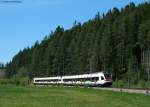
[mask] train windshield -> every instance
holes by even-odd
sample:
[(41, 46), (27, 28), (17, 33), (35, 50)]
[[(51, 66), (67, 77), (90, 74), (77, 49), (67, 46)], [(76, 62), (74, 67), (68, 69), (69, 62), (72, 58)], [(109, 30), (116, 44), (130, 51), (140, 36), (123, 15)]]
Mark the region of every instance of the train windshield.
[(107, 80), (111, 80), (112, 76), (112, 74), (108, 72), (105, 72), (104, 75), (106, 79)]

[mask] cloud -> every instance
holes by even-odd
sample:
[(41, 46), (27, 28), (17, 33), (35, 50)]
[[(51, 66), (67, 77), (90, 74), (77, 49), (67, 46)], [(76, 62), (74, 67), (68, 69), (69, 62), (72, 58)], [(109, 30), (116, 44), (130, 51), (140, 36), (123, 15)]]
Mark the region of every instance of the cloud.
[(64, 2), (63, 1), (65, 0), (0, 0), (1, 1), (3, 2), (0, 2), (0, 8), (3, 12), (4, 9), (7, 10), (5, 9), (9, 10), (7, 9), (11, 10), (9, 9), (13, 10), (18, 9), (19, 10), (20, 9), (24, 9), (22, 8), (27, 9), (31, 8), (30, 9), (36, 8), (34, 9), (46, 6), (57, 7), (63, 4)]
[(60, 5), (62, 2), (59, 0), (23, 0), (23, 3), (27, 4), (36, 5)]

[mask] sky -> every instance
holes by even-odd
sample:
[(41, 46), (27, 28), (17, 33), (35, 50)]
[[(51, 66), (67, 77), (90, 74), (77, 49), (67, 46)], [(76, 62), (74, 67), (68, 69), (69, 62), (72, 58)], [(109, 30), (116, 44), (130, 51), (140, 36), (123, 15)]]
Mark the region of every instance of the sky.
[[(125, 6), (131, 2), (138, 4), (146, 1), (150, 1), (150, 0), (20, 0), (23, 2), (21, 3), (3, 3), (4, 0), (0, 0), (0, 62), (6, 63), (10, 61), (13, 57), (15, 55), (21, 50), (24, 48), (29, 46), (29, 47), (33, 45), (37, 40), (40, 41), (47, 35), (52, 31), (56, 30), (55, 29), (58, 25), (62, 26), (66, 29), (70, 29), (75, 21), (75, 20), (82, 23), (88, 21), (88, 20), (93, 18), (97, 12), (100, 12), (100, 14), (105, 13), (114, 7), (121, 8)], [(8, 0), (6, 1), (10, 1), (12, 0)]]

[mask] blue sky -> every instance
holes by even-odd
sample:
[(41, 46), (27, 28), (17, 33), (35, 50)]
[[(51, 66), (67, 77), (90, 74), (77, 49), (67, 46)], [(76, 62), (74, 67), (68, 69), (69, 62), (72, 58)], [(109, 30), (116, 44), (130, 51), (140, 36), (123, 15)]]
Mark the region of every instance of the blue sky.
[(66, 29), (71, 28), (75, 20), (79, 22), (84, 22), (94, 17), (97, 12), (104, 13), (105, 13), (110, 9), (114, 7), (120, 8), (123, 7), (129, 3), (132, 2), (136, 3), (136, 4), (144, 2), (150, 0), (21, 0), (23, 1), (21, 4), (17, 3), (0, 3), (0, 62), (6, 63), (7, 62), (11, 60), (14, 55), (18, 53), (18, 51), (28, 46), (32, 46), (35, 42), (37, 40), (41, 41), (45, 35), (47, 35), (52, 31), (59, 25), (64, 27)]

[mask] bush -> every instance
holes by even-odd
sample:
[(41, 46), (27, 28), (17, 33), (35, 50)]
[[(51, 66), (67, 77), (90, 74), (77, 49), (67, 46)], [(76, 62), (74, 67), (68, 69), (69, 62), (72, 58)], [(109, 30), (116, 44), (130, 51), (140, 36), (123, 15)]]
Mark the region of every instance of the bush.
[(20, 85), (25, 86), (29, 84), (29, 78), (25, 77), (24, 78), (20, 78)]
[(146, 82), (141, 80), (141, 81), (138, 82), (138, 87), (141, 88), (148, 88), (149, 86), (150, 85)]
[(3, 85), (11, 84), (15, 85), (19, 85), (24, 86), (29, 85), (29, 78), (27, 77), (18, 78), (20, 77), (16, 78), (18, 77), (13, 77), (15, 78), (5, 79), (0, 79), (0, 84)]
[(8, 80), (6, 79), (0, 79), (0, 84), (3, 85), (7, 84), (8, 82)]
[(117, 81), (113, 82), (113, 87), (118, 87), (122, 88), (127, 86), (126, 82), (122, 80), (118, 80), (118, 83)]

